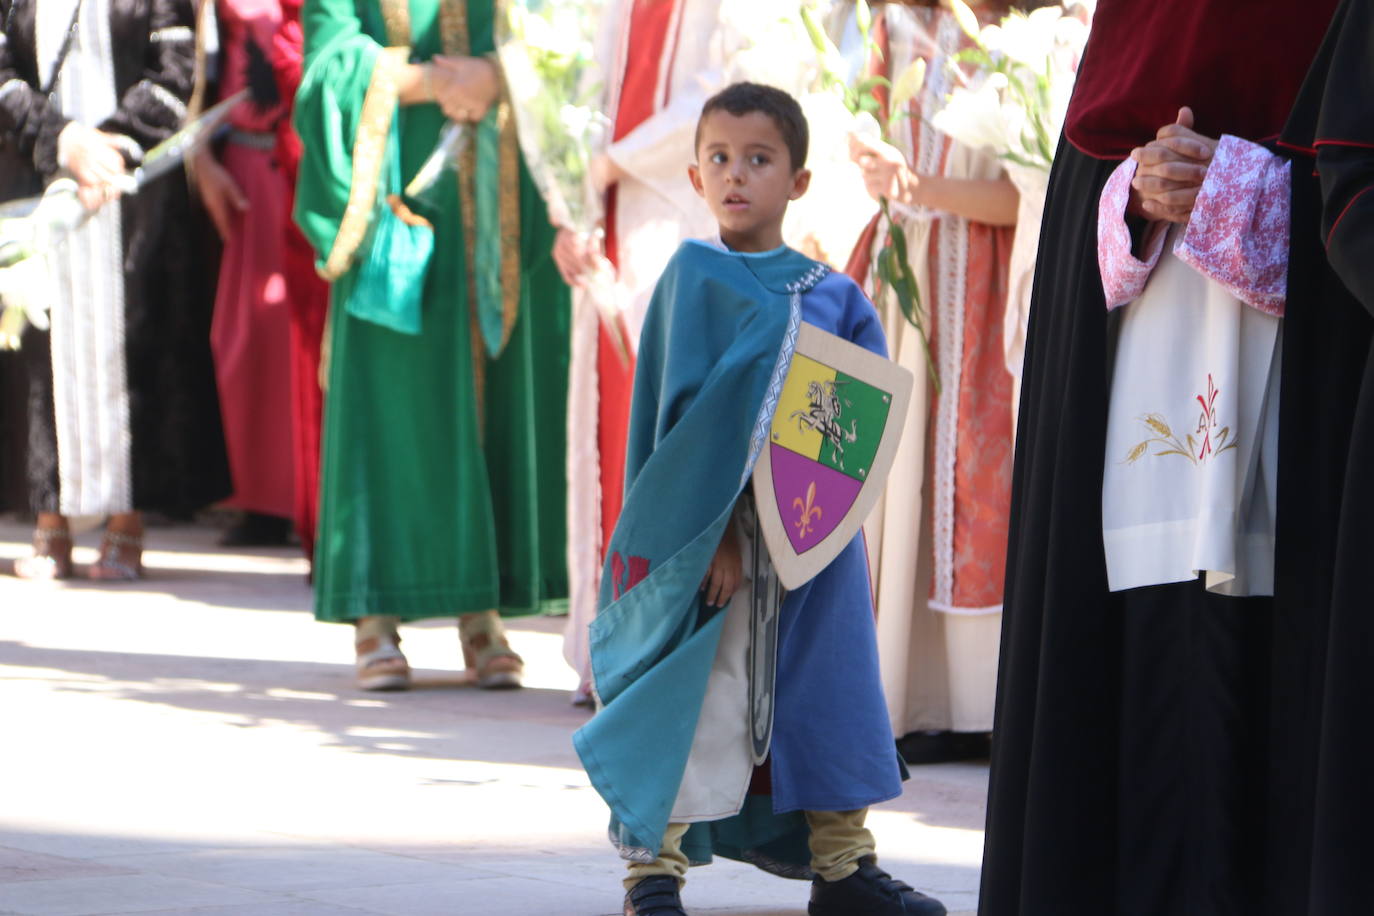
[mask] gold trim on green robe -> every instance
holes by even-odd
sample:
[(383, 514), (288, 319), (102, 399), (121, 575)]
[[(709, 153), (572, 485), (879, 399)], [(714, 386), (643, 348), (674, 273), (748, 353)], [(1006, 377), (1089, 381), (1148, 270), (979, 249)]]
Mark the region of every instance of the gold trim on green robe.
[(409, 56), (410, 47), (390, 47), (380, 51), (363, 102), (352, 150), (352, 179), (348, 201), (338, 231), (320, 274), (327, 282), (336, 280), (352, 267), (355, 255), (369, 228), (377, 198), (388, 138), (398, 105), (398, 77)]
[[(467, 52), (487, 55), (492, 49), (492, 0), (411, 0), (403, 14), (391, 3), (306, 0), (306, 68), (294, 119), (305, 146), (294, 216), (329, 268), (336, 268), (331, 307), (331, 360), (324, 432), (320, 527), (315, 569), (317, 617), (337, 621), (384, 613), (409, 619), (497, 608), (513, 614), (556, 608), (566, 595), (564, 467), (569, 298), (551, 259), (553, 228), (505, 130), (510, 120), (498, 104), (485, 120), (498, 154), (483, 158), (481, 141), (469, 144), (474, 158), (459, 164), (459, 179), (415, 212), (388, 205), (433, 149), (446, 119), (435, 104), (399, 105), (396, 86), (404, 64), (448, 51), (456, 39), (443, 33), (460, 20), (470, 29)], [(497, 188), (492, 226), (462, 185)], [(478, 308), (479, 273), (495, 271), (495, 303)], [(386, 314), (394, 299), (407, 300), (414, 312), (393, 323)], [(495, 245), (496, 259), (483, 258), (483, 240)], [(408, 52), (399, 30), (409, 20)]]

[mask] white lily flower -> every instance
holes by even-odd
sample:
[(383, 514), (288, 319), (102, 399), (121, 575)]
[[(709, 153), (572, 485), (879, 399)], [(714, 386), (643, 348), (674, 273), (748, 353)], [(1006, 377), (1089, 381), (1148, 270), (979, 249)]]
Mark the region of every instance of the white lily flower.
[(552, 12), (549, 21), (552, 32), (558, 36), (558, 41), (548, 47), (561, 56), (569, 57), (576, 56), (582, 43), (583, 27), (581, 20), (583, 15), (577, 8), (568, 6), (558, 6)]
[[(528, 15), (524, 23), (525, 31), (524, 42), (530, 49), (557, 57), (570, 57), (576, 54), (580, 38), (579, 32), (574, 29), (568, 29), (565, 22), (562, 29), (556, 18), (547, 19), (534, 15)], [(561, 10), (555, 10), (552, 17), (566, 17)]]
[(572, 136), (580, 137), (590, 123), (592, 115), (591, 111), (585, 107), (568, 104), (563, 104), (559, 110), (559, 119), (565, 130)]
[(602, 14), (603, 0), (510, 0), (499, 5), (505, 12), (497, 18), (497, 47), (526, 167), (550, 209), (562, 225), (588, 233), (600, 218), (598, 198), (588, 191), (590, 162), (605, 147), (609, 123), (599, 108), (604, 82), (592, 43)]
[(25, 321), (23, 310), (18, 307), (11, 307), (0, 305), (0, 351), (17, 351), (20, 347)]
[(992, 24), (984, 28), (980, 35), (981, 42), (984, 48), (991, 52), (1000, 52), (1004, 43), (1003, 30), (1001, 26), (996, 24)]
[(976, 42), (980, 41), (980, 34), (981, 28), (976, 15), (964, 0), (949, 0), (952, 14), (960, 27), (968, 36)]
[(19, 349), (23, 331), (29, 324), (43, 331), (49, 328), (51, 281), (47, 256), (56, 238), (80, 224), (88, 215), (77, 195), (77, 185), (70, 179), (58, 179), (49, 185), (37, 205), (27, 217), (7, 219), (0, 224), (0, 246), (6, 266), (0, 269), (0, 349)]
[(42, 331), (49, 329), (50, 281), (46, 256), (36, 254), (0, 271), (0, 309), (4, 310), (0, 322), (0, 349), (18, 350), (24, 327), (30, 324)]
[(1052, 80), (1050, 89), (1051, 97), (1050, 110), (1048, 114), (1048, 121), (1052, 136), (1057, 136), (1064, 123), (1072, 94), (1075, 80), (1070, 76)]
[(1052, 7), (1046, 7), (1035, 11), (1029, 16), (1017, 13), (1010, 14), (1002, 22), (997, 50), (1010, 59), (1030, 68), (1038, 74), (1045, 72), (1048, 59), (1055, 49), (1056, 41), (1056, 23), (1062, 17), (1059, 10)]
[(1072, 16), (1062, 16), (1055, 22), (1055, 41), (1060, 47), (1080, 52), (1085, 45), (1089, 32), (1089, 27), (1077, 18)]
[(931, 118), (934, 128), (970, 148), (987, 150), (999, 155), (1007, 152), (1009, 133), (1004, 114), (1001, 92), (1007, 85), (1005, 76), (995, 72), (979, 86), (973, 89), (957, 88), (951, 93), (948, 103)]
[(891, 94), (890, 108), (894, 115), (905, 110), (908, 104), (921, 90), (924, 84), (926, 76), (926, 62), (924, 58), (916, 57), (902, 72), (894, 82)]

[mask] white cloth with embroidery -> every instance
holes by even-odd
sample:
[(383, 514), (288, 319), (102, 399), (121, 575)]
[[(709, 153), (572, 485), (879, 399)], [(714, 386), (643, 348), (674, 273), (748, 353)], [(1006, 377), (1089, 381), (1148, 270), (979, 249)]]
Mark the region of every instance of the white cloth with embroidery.
[(1168, 252), (1161, 259), (1140, 298), (1124, 308), (1112, 381), (1103, 490), (1103, 532), (1109, 586), (1113, 591), (1192, 579), (1205, 572), (1208, 590), (1237, 595), (1273, 593), (1273, 515), (1277, 443), (1278, 319), (1251, 308)]
[(1208, 590), (1232, 596), (1273, 594), (1281, 314), (1285, 296), (1288, 219), (1288, 172), (1287, 163), (1255, 145), (1228, 136), (1219, 148), (1188, 226), (1155, 235), (1142, 262), (1132, 257), (1123, 215), (1134, 164), (1128, 160), (1104, 188), (1099, 223), (1099, 249), (1108, 308), (1123, 307), (1112, 374), (1103, 483), (1103, 537), (1109, 585), (1112, 591), (1204, 578)]

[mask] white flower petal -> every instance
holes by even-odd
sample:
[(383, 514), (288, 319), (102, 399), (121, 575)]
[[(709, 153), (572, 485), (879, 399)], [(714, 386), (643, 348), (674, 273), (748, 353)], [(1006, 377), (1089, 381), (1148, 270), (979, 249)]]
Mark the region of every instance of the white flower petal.
[(917, 57), (899, 75), (892, 88), (890, 106), (891, 110), (894, 114), (905, 110), (907, 105), (921, 90), (924, 84), (926, 75), (926, 62), (924, 58)]

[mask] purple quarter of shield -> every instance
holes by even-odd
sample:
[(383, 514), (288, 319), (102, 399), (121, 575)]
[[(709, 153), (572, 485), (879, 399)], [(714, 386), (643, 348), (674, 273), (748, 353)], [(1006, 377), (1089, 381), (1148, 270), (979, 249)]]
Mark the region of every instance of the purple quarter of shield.
[(776, 500), (791, 544), (799, 556), (818, 544), (839, 525), (857, 498), (863, 483), (782, 446), (771, 442), (771, 464)]

